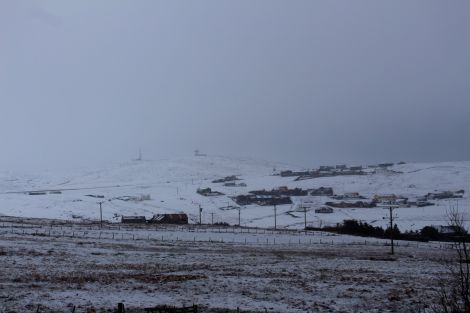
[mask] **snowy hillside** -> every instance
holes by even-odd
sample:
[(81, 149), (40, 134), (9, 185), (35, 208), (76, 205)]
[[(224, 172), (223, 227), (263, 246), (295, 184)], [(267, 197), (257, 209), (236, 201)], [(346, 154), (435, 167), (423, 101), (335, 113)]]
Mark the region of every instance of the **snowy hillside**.
[[(238, 208), (230, 197), (256, 190), (283, 187), (309, 189), (323, 187), (332, 187), (335, 194), (357, 192), (368, 199), (377, 194), (394, 194), (413, 199), (435, 191), (445, 191), (466, 190), (463, 198), (456, 200), (434, 200), (435, 205), (424, 207), (409, 207), (396, 209), (397, 223), (401, 229), (419, 229), (426, 225), (446, 225), (446, 214), (450, 206), (458, 206), (461, 211), (470, 214), (470, 162), (459, 162), (394, 165), (389, 171), (359, 176), (344, 176), (326, 177), (295, 181), (295, 177), (273, 176), (273, 170), (301, 170), (297, 167), (254, 160), (222, 157), (192, 157), (179, 159), (152, 161), (135, 161), (94, 171), (88, 170), (73, 171), (66, 173), (47, 172), (35, 175), (11, 173), (0, 173), (0, 215), (69, 219), (99, 219), (98, 201), (103, 201), (103, 217), (110, 221), (120, 221), (120, 215), (144, 215), (148, 218), (157, 213), (186, 212), (192, 222), (199, 222), (199, 205), (203, 208), (203, 223), (220, 222), (238, 224)], [(308, 203), (307, 224), (315, 226), (326, 225), (353, 218), (377, 225), (386, 225), (387, 211), (382, 208), (335, 208), (332, 214), (315, 213), (315, 209), (332, 200), (325, 196), (318, 197), (309, 196), (305, 197), (292, 197), (293, 204), (277, 206), (277, 222), (279, 227), (304, 228), (304, 210), (299, 205)], [(273, 227), (274, 223), (274, 210), (272, 206), (249, 205), (240, 207), (241, 224), (248, 226)], [(246, 186), (227, 187), (211, 181), (236, 174)], [(226, 194), (221, 196), (207, 197), (197, 194), (197, 188), (208, 188)], [(150, 196), (150, 200), (139, 201), (142, 196)]]

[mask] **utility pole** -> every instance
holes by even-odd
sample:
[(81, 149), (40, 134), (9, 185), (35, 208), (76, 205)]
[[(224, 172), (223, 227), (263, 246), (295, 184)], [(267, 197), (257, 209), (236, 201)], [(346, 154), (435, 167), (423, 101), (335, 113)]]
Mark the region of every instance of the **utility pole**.
[(277, 227), (277, 209), (275, 204), (274, 206), (274, 228), (276, 231)]
[(199, 204), (199, 224), (202, 225), (202, 213), (203, 209)]
[(215, 213), (211, 212), (211, 223), (213, 226), (214, 222), (214, 214)]
[(240, 228), (241, 224), (241, 207), (238, 207), (238, 225)]
[[(307, 230), (307, 209), (304, 205), (303, 210), (304, 208), (304, 229)], [(303, 204), (302, 205), (303, 207)]]
[(100, 228), (104, 227), (103, 226), (102, 210), (102, 205), (104, 202), (105, 201), (102, 201), (98, 202), (100, 210)]
[[(391, 251), (391, 255), (394, 255), (394, 241), (393, 232), (394, 220), (398, 217), (394, 216), (393, 212), (395, 208), (399, 208), (399, 206), (395, 204), (391, 203), (389, 204), (378, 205), (384, 208), (389, 210), (389, 221), (390, 235)], [(386, 217), (383, 217), (383, 219), (386, 219)]]
[(391, 206), (389, 207), (390, 219), (390, 231), (391, 249), (391, 254), (394, 255), (394, 249), (393, 232), (393, 207)]

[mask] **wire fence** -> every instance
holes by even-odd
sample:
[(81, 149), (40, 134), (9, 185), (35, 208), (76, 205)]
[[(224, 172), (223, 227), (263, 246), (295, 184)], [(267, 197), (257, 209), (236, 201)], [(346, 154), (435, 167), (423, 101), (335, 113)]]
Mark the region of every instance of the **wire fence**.
[[(70, 238), (100, 240), (129, 241), (143, 241), (167, 243), (175, 242), (220, 243), (242, 245), (299, 246), (319, 245), (344, 246), (390, 246), (389, 240), (368, 237), (364, 238), (338, 235), (324, 232), (310, 231), (288, 231), (268, 229), (252, 228), (220, 227), (189, 227), (169, 225), (159, 225), (155, 227), (136, 227), (129, 225), (107, 225), (101, 228), (97, 225), (89, 225), (71, 224), (57, 225), (29, 224), (9, 222), (0, 222), (0, 235), (12, 235), (33, 236), (57, 238)], [(395, 241), (395, 247), (412, 247), (428, 249), (453, 249), (452, 244), (441, 242), (429, 242)]]

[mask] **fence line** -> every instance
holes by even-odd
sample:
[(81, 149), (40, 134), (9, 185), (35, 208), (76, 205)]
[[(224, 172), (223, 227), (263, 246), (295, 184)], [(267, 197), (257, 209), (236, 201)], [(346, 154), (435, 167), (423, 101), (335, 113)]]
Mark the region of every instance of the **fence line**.
[(337, 235), (321, 231), (290, 230), (282, 229), (258, 228), (230, 226), (226, 227), (212, 227), (205, 225), (186, 225), (184, 226), (159, 224), (154, 226), (147, 226), (143, 227), (126, 225), (103, 225), (103, 227), (96, 225), (68, 224), (44, 224), (44, 225), (24, 223), (6, 222), (0, 222), (0, 228), (51, 228), (70, 229), (96, 231), (110, 230), (119, 231), (175, 231), (200, 233), (251, 234), (281, 235), (302, 236), (335, 236)]
[[(34, 236), (57, 238), (73, 238), (82, 239), (135, 241), (172, 242), (188, 242), (211, 243), (223, 243), (253, 246), (259, 245), (284, 246), (321, 245), (342, 246), (346, 245), (353, 246), (389, 246), (390, 244), (384, 241), (366, 239), (362, 241), (337, 240), (322, 238), (308, 238), (308, 240), (299, 237), (297, 241), (290, 238), (286, 239), (273, 237), (262, 238), (262, 240), (258, 237), (247, 240), (246, 236), (235, 239), (235, 237), (230, 238), (226, 238), (219, 236), (210, 236), (206, 238), (198, 237), (189, 238), (186, 236), (167, 236), (161, 235), (155, 236), (155, 233), (139, 234), (132, 233), (132, 234), (121, 232), (112, 232), (104, 230), (99, 231), (73, 230), (60, 230), (51, 228), (47, 229), (42, 227), (28, 228), (30, 227), (10, 227), (7, 231), (5, 226), (4, 230), (0, 231), (0, 235), (11, 234), (17, 235)], [(437, 249), (452, 249), (454, 245), (445, 243), (436, 243), (404, 242), (396, 241), (394, 246), (401, 247), (432, 248)]]

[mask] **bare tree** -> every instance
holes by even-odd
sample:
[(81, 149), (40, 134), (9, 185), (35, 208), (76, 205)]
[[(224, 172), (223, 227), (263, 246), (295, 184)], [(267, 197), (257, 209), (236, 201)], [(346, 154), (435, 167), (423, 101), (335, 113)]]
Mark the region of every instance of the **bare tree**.
[(446, 281), (442, 283), (438, 295), (439, 299), (438, 303), (434, 307), (434, 312), (439, 313), (470, 313), (470, 253), (469, 238), (464, 223), (464, 216), (455, 208), (451, 208), (448, 213), (449, 229), (453, 231), (453, 249), (456, 253), (457, 259), (452, 261), (449, 267), (450, 276)]

